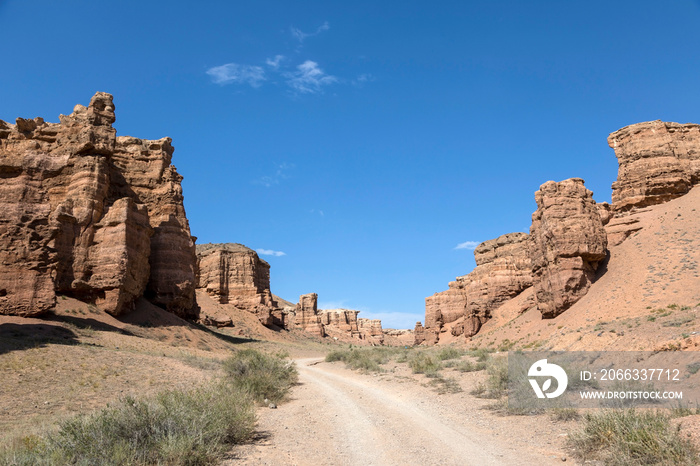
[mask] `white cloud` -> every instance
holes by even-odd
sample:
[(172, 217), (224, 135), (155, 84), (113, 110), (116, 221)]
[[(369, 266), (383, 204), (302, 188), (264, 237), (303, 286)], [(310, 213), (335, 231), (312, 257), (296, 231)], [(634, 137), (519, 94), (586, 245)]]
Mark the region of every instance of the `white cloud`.
[(297, 71), (283, 74), (287, 79), (287, 83), (295, 92), (303, 94), (313, 94), (322, 93), (323, 87), (337, 82), (339, 80), (334, 76), (328, 75), (320, 68), (316, 62), (308, 60), (297, 66)]
[(459, 243), (454, 249), (458, 250), (459, 249), (473, 250), (481, 243), (474, 241), (465, 241), (467, 242)]
[(266, 64), (275, 70), (277, 70), (280, 66), (281, 62), (286, 58), (282, 55), (277, 55), (273, 58), (267, 58), (266, 60)]
[(230, 63), (208, 69), (206, 73), (211, 77), (214, 83), (221, 84), (248, 84), (255, 88), (260, 87), (266, 79), (264, 69), (258, 66), (235, 64), (237, 63)]
[(297, 28), (293, 27), (289, 28), (293, 37), (295, 37), (301, 44), (306, 38), (310, 37), (315, 36), (321, 33), (330, 29), (329, 23), (326, 20), (322, 25), (317, 28), (315, 32), (311, 33), (306, 33)]
[(368, 73), (363, 73), (365, 74), (360, 74), (358, 77), (351, 81), (354, 86), (360, 87), (366, 83), (369, 82), (375, 81), (375, 80), (374, 76)]
[(281, 180), (288, 178), (287, 172), (294, 168), (294, 164), (281, 163), (283, 164), (277, 164), (275, 173), (271, 175), (267, 175), (253, 181), (253, 183), (262, 185), (269, 188), (270, 187), (279, 184)]
[(285, 253), (281, 251), (277, 251), (266, 249), (258, 248), (260, 249), (256, 249), (256, 252), (261, 255), (274, 256), (278, 257), (287, 255)]
[(312, 214), (314, 214), (318, 213), (322, 218), (325, 215), (323, 210), (321, 210), (311, 209), (310, 212)]

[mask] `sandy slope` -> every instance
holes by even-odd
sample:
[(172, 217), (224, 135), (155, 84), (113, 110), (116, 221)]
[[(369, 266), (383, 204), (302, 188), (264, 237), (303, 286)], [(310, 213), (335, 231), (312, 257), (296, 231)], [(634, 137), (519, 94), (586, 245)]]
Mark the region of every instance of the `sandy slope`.
[(400, 370), (379, 375), (368, 375), (345, 369), (342, 363), (325, 363), (319, 358), (297, 359), (301, 385), (294, 390), (292, 401), (278, 407), (261, 411), (259, 426), (265, 438), (259, 443), (241, 448), (238, 452), (245, 465), (328, 465), (332, 464), (383, 465), (484, 465), (561, 464), (563, 433), (566, 427), (555, 427), (549, 419), (540, 417), (502, 417), (481, 409), (485, 400), (478, 400), (465, 392), (440, 395), (420, 383), (421, 378)]

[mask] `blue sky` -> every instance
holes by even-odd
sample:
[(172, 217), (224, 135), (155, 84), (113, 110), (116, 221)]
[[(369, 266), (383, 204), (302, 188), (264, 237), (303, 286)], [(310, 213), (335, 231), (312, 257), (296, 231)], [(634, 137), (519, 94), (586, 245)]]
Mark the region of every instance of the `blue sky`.
[(609, 133), (629, 124), (655, 119), (699, 123), (700, 2), (618, 1), (614, 2), (508, 1), (473, 2), (363, 1), (214, 1), (197, 3), (178, 1), (0, 1), (0, 38), (4, 46), (0, 67), (0, 120), (39, 116), (53, 122), (101, 90), (115, 95), (118, 134), (154, 139), (171, 136), (175, 147), (174, 163), (182, 175), (188, 219), (198, 242), (238, 242), (262, 251), (271, 266), (272, 292), (294, 302), (302, 293), (318, 292), (321, 306), (360, 309), (363, 317), (382, 317), (385, 327), (410, 327), (424, 316), (424, 297), (447, 288), (448, 282), (474, 268), (473, 244), (513, 231), (528, 231), (535, 205), (533, 194), (543, 182), (581, 176), (598, 201), (609, 201), (618, 163), (606, 141)]

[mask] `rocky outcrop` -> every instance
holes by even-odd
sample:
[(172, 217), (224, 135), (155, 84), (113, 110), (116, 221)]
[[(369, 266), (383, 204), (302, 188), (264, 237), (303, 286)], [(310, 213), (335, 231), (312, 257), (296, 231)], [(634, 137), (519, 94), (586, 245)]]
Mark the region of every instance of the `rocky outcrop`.
[(320, 310), (321, 322), (325, 327), (332, 327), (340, 332), (355, 336), (359, 334), (358, 325), (358, 315), (360, 311), (343, 309), (333, 309), (329, 310)]
[(700, 182), (700, 125), (671, 123), (658, 120), (630, 125), (611, 134), (608, 138), (608, 143), (614, 150), (619, 163), (618, 178), (612, 185), (613, 191), (612, 198), (614, 211), (625, 211), (635, 207), (641, 207), (665, 202), (688, 192), (692, 186)]
[(358, 321), (358, 329), (362, 338), (367, 340), (373, 344), (383, 344), (384, 340), (384, 334), (382, 328), (381, 320), (377, 319), (359, 318)]
[(270, 289), (270, 265), (259, 257), (256, 252), (240, 244), (232, 243), (225, 244), (209, 244), (197, 245), (197, 288), (203, 289), (221, 304), (230, 304), (240, 309), (255, 313), (263, 325), (273, 325), (274, 319), (272, 313), (277, 310), (277, 305), (274, 301)]
[[(421, 337), (429, 344), (436, 342), (445, 324), (457, 322), (451, 329), (453, 334), (471, 336), (477, 333), (481, 327), (491, 316), (493, 310), (528, 287), (532, 285), (531, 267), (528, 246), (528, 235), (524, 233), (510, 233), (480, 244), (474, 251), (477, 267), (470, 273), (457, 279), (449, 284), (449, 289), (426, 298), (426, 324)], [(416, 327), (416, 339), (420, 331)]]
[(384, 333), (380, 320), (361, 318), (357, 318), (360, 311), (344, 309), (333, 309), (329, 310), (320, 310), (321, 321), (327, 334), (345, 336), (361, 340), (365, 340), (373, 344), (382, 344), (384, 340)]
[(417, 321), (414, 330), (414, 345), (419, 345), (423, 343), (426, 339), (425, 334), (425, 329), (420, 321)]
[(321, 337), (325, 337), (325, 332), (324, 327), (321, 321), (321, 317), (318, 312), (317, 304), (318, 296), (315, 292), (309, 294), (301, 295), (295, 310), (292, 324), (294, 326)]
[(93, 302), (114, 316), (131, 310), (137, 297), (144, 295), (157, 304), (183, 316), (189, 316), (194, 306), (194, 240), (190, 234), (182, 201), (181, 178), (171, 164), (172, 147), (168, 138), (155, 141), (116, 137), (114, 107), (111, 94), (96, 93), (87, 108), (79, 104), (69, 116), (60, 115), (60, 123), (48, 123), (39, 117), (32, 120), (18, 118), (15, 125), (0, 121), (0, 205), (0, 313), (28, 316), (40, 314), (54, 307), (56, 292)]
[(591, 192), (585, 188), (583, 180), (578, 177), (558, 182), (550, 181), (542, 185), (534, 195), (538, 208), (532, 217), (530, 254), (537, 306), (544, 318), (552, 318), (563, 312), (585, 295), (594, 279), (598, 264), (606, 258), (607, 248), (607, 238), (599, 212)]

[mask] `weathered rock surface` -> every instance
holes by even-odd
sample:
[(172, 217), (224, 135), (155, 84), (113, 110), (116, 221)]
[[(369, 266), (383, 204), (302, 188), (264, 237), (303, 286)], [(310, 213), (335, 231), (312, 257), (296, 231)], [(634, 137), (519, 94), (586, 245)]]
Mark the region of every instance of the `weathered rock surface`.
[(625, 211), (635, 207), (641, 207), (665, 202), (688, 192), (692, 186), (700, 182), (700, 124), (679, 124), (657, 120), (630, 125), (611, 134), (608, 138), (608, 143), (614, 150), (619, 162), (618, 178), (612, 185), (613, 191), (612, 198), (614, 211)]
[(321, 321), (324, 327), (326, 334), (331, 335), (335, 334), (347, 336), (361, 340), (365, 340), (373, 344), (382, 344), (384, 340), (384, 334), (380, 320), (374, 320), (363, 318), (357, 318), (360, 311), (344, 309), (331, 309), (327, 310), (319, 310)]
[(321, 321), (321, 317), (318, 312), (317, 304), (318, 296), (315, 292), (309, 294), (301, 295), (298, 303), (296, 307), (295, 314), (293, 320), (293, 325), (306, 331), (317, 335), (321, 337), (325, 337), (325, 331)]
[(384, 336), (382, 328), (381, 320), (377, 319), (358, 318), (358, 329), (363, 339), (367, 339), (374, 344), (383, 344), (384, 340)]
[[(136, 298), (144, 294), (170, 311), (187, 316), (192, 312), (194, 295), (194, 240), (190, 234), (182, 202), (181, 178), (171, 164), (172, 149), (169, 139), (154, 141), (116, 137), (114, 105), (110, 94), (96, 93), (88, 107), (77, 105), (71, 115), (60, 115), (60, 123), (47, 123), (42, 118), (28, 119), (18, 118), (14, 126), (0, 120), (0, 205), (0, 313), (28, 316), (40, 314), (54, 307), (56, 292), (94, 302), (108, 313), (119, 315), (131, 309)], [(126, 140), (140, 148), (134, 152), (125, 150)]]
[(544, 318), (552, 318), (563, 312), (585, 295), (594, 279), (598, 264), (606, 258), (607, 248), (607, 238), (599, 212), (591, 192), (585, 188), (583, 179), (573, 178), (559, 182), (550, 181), (542, 185), (535, 195), (538, 208), (532, 217), (530, 259), (531, 257), (537, 306)]
[(344, 309), (332, 309), (328, 310), (320, 310), (321, 322), (325, 327), (332, 327), (337, 330), (354, 336), (359, 334), (358, 327), (358, 315), (360, 311)]
[(263, 325), (272, 325), (274, 321), (272, 313), (277, 310), (277, 305), (274, 301), (270, 289), (270, 265), (259, 257), (256, 252), (240, 244), (232, 243), (224, 244), (209, 244), (197, 245), (197, 288), (205, 289), (208, 294), (216, 299), (220, 304), (231, 304), (240, 309), (255, 313)]
[(425, 334), (425, 329), (420, 321), (417, 321), (414, 330), (414, 345), (419, 345), (423, 343), (426, 339)]
[[(439, 339), (439, 334), (445, 324), (459, 321), (451, 330), (451, 334), (471, 336), (477, 333), (482, 325), (491, 317), (491, 312), (503, 303), (521, 292), (532, 284), (531, 266), (528, 247), (528, 235), (524, 233), (510, 233), (480, 244), (474, 251), (477, 266), (472, 272), (449, 283), (449, 289), (426, 298), (426, 324), (421, 337), (430, 344)], [(418, 338), (418, 328), (415, 336)]]

